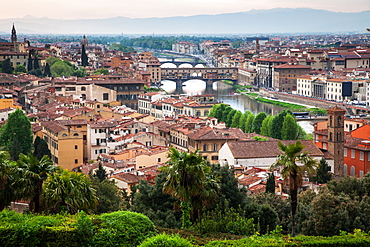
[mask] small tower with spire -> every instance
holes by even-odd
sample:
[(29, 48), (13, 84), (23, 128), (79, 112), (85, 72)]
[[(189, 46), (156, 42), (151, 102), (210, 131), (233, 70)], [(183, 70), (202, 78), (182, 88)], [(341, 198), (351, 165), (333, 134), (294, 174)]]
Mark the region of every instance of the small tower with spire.
[(13, 25), (11, 33), (11, 42), (13, 43), (17, 42), (17, 36), (15, 26), (13, 22)]
[(88, 40), (87, 40), (85, 35), (84, 35), (82, 40), (81, 41), (81, 48), (84, 44), (85, 48), (88, 46)]

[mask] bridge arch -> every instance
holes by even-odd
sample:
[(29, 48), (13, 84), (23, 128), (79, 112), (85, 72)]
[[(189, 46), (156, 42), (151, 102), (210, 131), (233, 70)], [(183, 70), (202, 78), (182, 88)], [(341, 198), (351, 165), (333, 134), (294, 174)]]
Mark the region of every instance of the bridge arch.
[(174, 63), (170, 62), (166, 62), (160, 65), (162, 66), (159, 67), (164, 68), (177, 68), (177, 67)]
[(178, 68), (193, 68), (193, 65), (189, 63), (183, 63), (179, 65)]

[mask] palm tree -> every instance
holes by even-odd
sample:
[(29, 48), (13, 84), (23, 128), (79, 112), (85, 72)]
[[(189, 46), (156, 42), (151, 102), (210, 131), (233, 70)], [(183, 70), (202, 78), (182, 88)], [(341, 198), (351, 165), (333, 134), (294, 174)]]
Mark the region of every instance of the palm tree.
[(162, 167), (161, 169), (167, 176), (166, 182), (163, 185), (163, 192), (172, 196), (180, 200), (182, 204), (190, 204), (191, 210), (191, 219), (193, 223), (199, 215), (200, 205), (197, 204), (199, 198), (202, 202), (202, 206), (205, 206), (215, 199), (215, 195), (218, 187), (216, 183), (216, 180), (208, 176), (210, 169), (203, 157), (198, 154), (198, 150), (192, 153), (186, 152), (180, 152), (174, 148), (171, 147), (169, 151), (168, 156), (170, 159), (167, 166)]
[(91, 182), (87, 176), (82, 173), (76, 172), (70, 172), (66, 170), (61, 170), (63, 171), (51, 174), (45, 182), (43, 188), (43, 196), (47, 209), (54, 213), (58, 213), (64, 210), (70, 213), (77, 213), (80, 209), (88, 212), (92, 212), (95, 208), (97, 204), (97, 199), (95, 194), (95, 190), (91, 187)]
[[(287, 146), (279, 141), (278, 144), (279, 149), (281, 150), (283, 154), (278, 155), (277, 161), (271, 165), (270, 169), (281, 167), (281, 174), (284, 180), (289, 182), (289, 191), (291, 199), (292, 221), (292, 236), (296, 235), (295, 234), (294, 230), (295, 224), (295, 216), (298, 202), (297, 197), (298, 191), (302, 184), (302, 177), (306, 172), (310, 173), (314, 172), (318, 162), (308, 155), (308, 152), (302, 152), (305, 146), (299, 141), (297, 141)], [(296, 162), (301, 163), (298, 166)]]
[(30, 211), (37, 213), (42, 213), (42, 204), (41, 200), (42, 196), (42, 187), (44, 182), (50, 174), (54, 173), (58, 168), (55, 166), (47, 155), (44, 155), (39, 161), (35, 156), (31, 154), (28, 155), (22, 154), (19, 155), (19, 160), (17, 161), (18, 169), (17, 189), (18, 197), (24, 199), (30, 199), (29, 203), (29, 207)]
[(15, 166), (13, 161), (10, 161), (10, 155), (8, 152), (4, 151), (0, 151), (0, 211), (4, 209), (6, 207), (10, 205), (11, 201), (15, 199), (15, 193), (13, 188), (12, 187), (14, 176), (15, 170)]

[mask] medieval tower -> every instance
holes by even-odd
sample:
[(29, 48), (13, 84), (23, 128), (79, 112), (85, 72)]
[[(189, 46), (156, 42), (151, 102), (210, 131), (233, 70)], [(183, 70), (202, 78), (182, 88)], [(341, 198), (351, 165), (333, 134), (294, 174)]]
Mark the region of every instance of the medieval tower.
[(333, 173), (337, 176), (342, 176), (344, 172), (344, 115), (346, 111), (339, 107), (335, 106), (327, 110), (328, 114), (328, 151), (333, 155), (334, 159), (334, 169)]

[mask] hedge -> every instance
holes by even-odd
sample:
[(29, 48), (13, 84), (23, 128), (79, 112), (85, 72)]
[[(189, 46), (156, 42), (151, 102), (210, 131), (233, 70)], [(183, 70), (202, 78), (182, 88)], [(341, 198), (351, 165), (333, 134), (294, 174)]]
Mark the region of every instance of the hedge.
[(231, 247), (231, 246), (240, 247), (248, 246), (249, 247), (258, 247), (293, 246), (316, 247), (342, 247), (347, 246), (352, 247), (357, 247), (370, 246), (370, 237), (365, 235), (361, 235), (357, 236), (355, 235), (337, 236), (328, 237), (312, 236), (300, 236), (291, 238), (287, 237), (281, 238), (268, 238), (268, 236), (244, 238), (245, 239), (235, 240), (213, 241), (205, 245), (207, 247), (222, 247), (226, 246)]
[(144, 215), (137, 213), (122, 211), (100, 215), (87, 215), (83, 212), (76, 215), (38, 215), (17, 213), (13, 211), (2, 211), (0, 214), (0, 240), (1, 246), (84, 246), (136, 246), (149, 237), (155, 236), (157, 233), (153, 223)]

